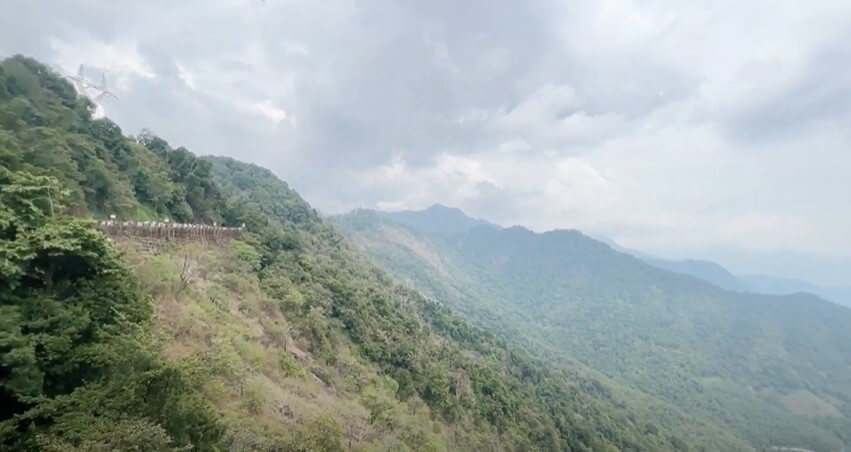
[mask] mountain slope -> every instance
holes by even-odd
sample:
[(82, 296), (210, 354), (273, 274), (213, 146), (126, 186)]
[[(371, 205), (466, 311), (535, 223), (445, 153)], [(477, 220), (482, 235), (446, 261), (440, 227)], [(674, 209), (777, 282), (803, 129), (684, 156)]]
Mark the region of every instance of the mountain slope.
[[(276, 213), (262, 222), (279, 225), (300, 237), (295, 241), (320, 259), (306, 259), (297, 252), (289, 265), (298, 264), (295, 275), (310, 275), (308, 281), (317, 280), (332, 288), (332, 294), (322, 295), (314, 301), (350, 336), (363, 354), (399, 382), (399, 394), (417, 393), (447, 419), (464, 418), (471, 415), (497, 428), (526, 433), (512, 439), (503, 437), (507, 445), (530, 437), (536, 448), (601, 448), (610, 443), (621, 449), (658, 450), (676, 447), (685, 438), (712, 448), (738, 449), (743, 447), (733, 439), (712, 430), (693, 432), (656, 426), (649, 428), (638, 420), (647, 416), (624, 410), (622, 404), (604, 382), (577, 379), (556, 369), (550, 370), (542, 363), (463, 323), (444, 308), (410, 291), (396, 286), (344, 246), (342, 238), (267, 170), (226, 159), (212, 159), (214, 170), (225, 192), (232, 192), (239, 206), (251, 206), (263, 213)], [(372, 299), (376, 296), (399, 303), (398, 309), (411, 309), (410, 316), (394, 318)], [(288, 199), (287, 203), (304, 206), (291, 220), (280, 210), (278, 198)], [(426, 324), (423, 333), (434, 338), (436, 344), (409, 331), (410, 322)], [(340, 302), (350, 297), (351, 306), (332, 307), (324, 304), (327, 297)], [(358, 281), (371, 281), (371, 289), (356, 288)], [(434, 378), (449, 380), (436, 388)], [(537, 428), (554, 429), (548, 434), (537, 432)], [(250, 229), (254, 213), (245, 216)], [(463, 431), (477, 431), (476, 427), (469, 425)], [(697, 430), (703, 426), (695, 421)], [(306, 237), (301, 231), (311, 231)], [(463, 397), (468, 391), (472, 398)]]
[(723, 289), (738, 291), (746, 291), (748, 286), (725, 268), (717, 263), (705, 260), (695, 259), (672, 260), (660, 258), (646, 253), (624, 248), (608, 237), (596, 237), (594, 238), (606, 244), (616, 251), (633, 256), (655, 267), (675, 273), (685, 274), (711, 283)]
[(846, 306), (851, 307), (851, 287), (830, 287), (813, 284), (806, 281), (790, 278), (785, 278), (768, 275), (743, 275), (738, 278), (747, 286), (749, 291), (768, 294), (783, 295), (805, 292), (815, 294), (819, 296)]
[[(712, 422), (759, 447), (783, 446), (828, 450), (849, 447), (851, 426), (851, 311), (809, 295), (777, 297), (729, 292), (691, 277), (665, 272), (574, 231), (555, 231), (539, 235), (521, 228), (474, 228), (458, 234), (442, 235), (413, 229), (361, 211), (337, 219), (353, 240), (379, 264), (494, 332), (564, 353), (624, 384), (664, 400)], [(821, 407), (825, 410), (807, 410), (802, 406)], [(436, 257), (430, 260), (422, 259), (424, 252)]]
[(9, 169), (37, 170), (57, 178), (69, 191), (69, 204), (73, 213), (88, 214), (103, 218), (113, 214), (121, 217), (149, 220), (169, 218), (181, 221), (222, 221), (216, 212), (223, 207), (221, 198), (209, 179), (209, 166), (183, 148), (172, 149), (165, 141), (146, 132), (136, 140), (126, 139), (118, 126), (107, 118), (92, 119), (93, 106), (86, 98), (78, 97), (71, 84), (36, 61), (25, 57), (12, 57), (0, 63), (0, 163)]
[[(213, 192), (193, 192), (194, 211), (188, 200), (188, 188), (200, 188), (195, 183), (172, 182), (173, 168), (139, 144), (126, 139), (110, 121), (91, 119), (92, 104), (78, 97), (67, 82), (34, 60), (18, 57), (0, 61), (0, 288), (0, 450), (186, 450), (188, 446), (207, 451), (219, 446), (224, 427), (216, 413), (201, 396), (197, 376), (181, 362), (166, 359), (155, 332), (153, 306), (126, 263), (86, 216), (117, 213), (144, 218), (167, 206), (190, 217), (204, 217), (218, 200)], [(161, 184), (133, 185), (149, 176)]]
[(435, 204), (421, 211), (379, 211), (378, 214), (402, 224), (426, 231), (435, 233), (448, 234), (463, 232), (477, 226), (485, 226), (499, 228), (499, 226), (481, 219), (474, 219), (467, 216), (459, 209), (447, 207), (440, 204)]
[[(36, 61), (15, 56), (0, 63), (0, 182), (0, 281), (5, 289), (0, 294), (0, 445), (13, 450), (187, 450), (400, 450), (681, 450), (684, 442), (725, 450), (746, 449), (735, 439), (686, 417), (679, 428), (649, 422), (645, 415), (622, 405), (618, 388), (603, 380), (576, 378), (463, 321), (446, 308), (397, 283), (350, 248), (340, 234), (284, 183), (262, 168), (222, 158), (202, 159), (149, 133), (130, 139), (111, 121), (91, 118), (92, 104), (76, 96), (70, 84)], [(85, 217), (115, 215), (124, 220), (174, 219), (247, 225), (242, 238), (223, 246), (168, 241), (155, 247), (129, 239), (106, 240)], [(63, 194), (69, 197), (68, 209), (63, 209)]]
[(734, 291), (747, 291), (749, 286), (742, 282), (725, 268), (713, 262), (702, 260), (689, 259), (683, 260), (670, 260), (655, 258), (643, 258), (642, 260), (654, 266), (671, 272), (689, 275), (711, 283), (723, 289)]

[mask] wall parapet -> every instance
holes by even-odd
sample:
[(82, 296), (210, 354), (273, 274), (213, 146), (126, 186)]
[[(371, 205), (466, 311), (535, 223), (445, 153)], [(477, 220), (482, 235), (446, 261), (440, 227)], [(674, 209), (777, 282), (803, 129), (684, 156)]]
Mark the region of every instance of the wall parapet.
[(97, 222), (98, 229), (111, 238), (143, 238), (147, 239), (213, 242), (222, 242), (239, 238), (245, 229), (244, 225), (240, 227), (226, 227), (215, 225), (181, 223), (161, 222), (143, 222), (129, 221), (103, 220)]

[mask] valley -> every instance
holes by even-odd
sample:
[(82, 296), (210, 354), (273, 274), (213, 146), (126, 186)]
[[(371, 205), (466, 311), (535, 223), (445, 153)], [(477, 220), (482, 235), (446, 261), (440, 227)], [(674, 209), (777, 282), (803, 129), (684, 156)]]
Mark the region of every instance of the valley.
[[(527, 348), (578, 361), (621, 384), (666, 401), (734, 432), (741, 438), (766, 447), (783, 442), (790, 445), (803, 444), (823, 450), (839, 448), (848, 441), (849, 362), (848, 333), (851, 311), (811, 295), (771, 296), (729, 291), (692, 277), (661, 270), (575, 231), (563, 230), (539, 234), (517, 227), (507, 229), (469, 225), (463, 231), (449, 234), (423, 230), (418, 224), (428, 223), (433, 209), (422, 211), (416, 223), (369, 211), (359, 211), (336, 218), (352, 239), (387, 270), (437, 300), (463, 313), (467, 319), (509, 340), (527, 343)], [(440, 257), (441, 271), (421, 257), (423, 250)]]

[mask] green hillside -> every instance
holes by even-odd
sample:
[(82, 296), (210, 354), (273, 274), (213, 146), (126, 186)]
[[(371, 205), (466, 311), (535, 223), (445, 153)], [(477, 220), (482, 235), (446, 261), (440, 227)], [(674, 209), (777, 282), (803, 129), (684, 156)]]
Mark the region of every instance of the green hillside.
[[(328, 222), (268, 170), (227, 159), (200, 158), (149, 133), (127, 138), (109, 119), (92, 119), (92, 104), (76, 95), (71, 85), (35, 60), (15, 56), (0, 63), (0, 343), (0, 450), (295, 450), (682, 450), (686, 445), (708, 450), (743, 450), (746, 445), (707, 424), (672, 411), (656, 418), (633, 399), (623, 400), (621, 389), (605, 380), (565, 372), (462, 320), (443, 306), (397, 283), (358, 254)], [(183, 221), (247, 224), (241, 239), (222, 246), (170, 242), (155, 252), (130, 240), (108, 241), (89, 218), (110, 216), (137, 220), (171, 218)]]
[(687, 411), (762, 449), (776, 446), (839, 451), (851, 444), (851, 310), (808, 295), (777, 297), (730, 292), (688, 276), (665, 272), (574, 231), (556, 231), (539, 234), (517, 227), (506, 229), (478, 227), (456, 234), (435, 234), (394, 222), (369, 211), (357, 211), (336, 219), (356, 245), (384, 268), (483, 327), (532, 351), (576, 360), (622, 384)]

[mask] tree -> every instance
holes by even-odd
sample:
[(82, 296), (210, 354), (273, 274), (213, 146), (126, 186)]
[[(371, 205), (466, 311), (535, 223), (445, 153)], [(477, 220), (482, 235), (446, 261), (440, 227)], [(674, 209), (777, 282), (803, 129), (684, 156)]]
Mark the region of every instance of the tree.
[(144, 336), (146, 323), (153, 309), (104, 237), (89, 221), (65, 216), (64, 191), (55, 178), (0, 168), (0, 341), (0, 448), (20, 449), (37, 439), (43, 448), (106, 447), (129, 448), (122, 438), (108, 433), (114, 429), (140, 429), (134, 443), (170, 444), (163, 431), (180, 447), (189, 444), (211, 446), (222, 433), (208, 407), (199, 401), (180, 370), (163, 362), (158, 350), (149, 348), (152, 341)]

